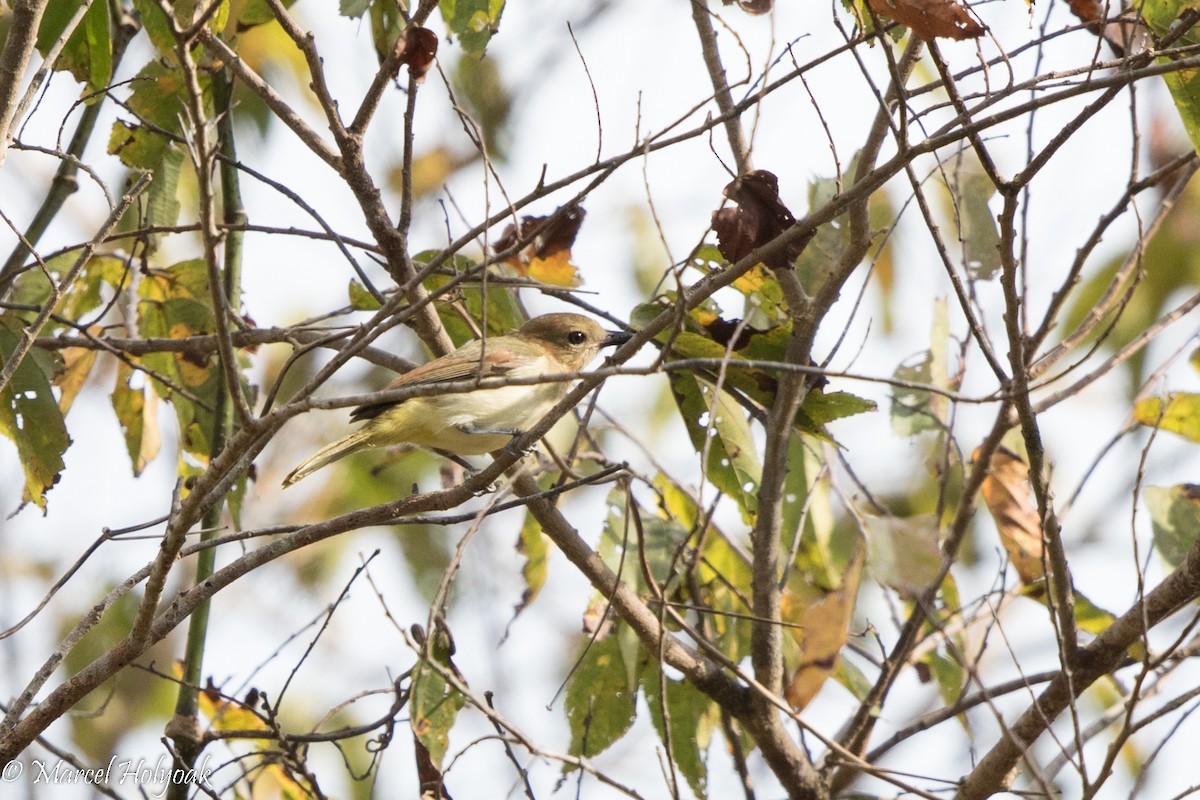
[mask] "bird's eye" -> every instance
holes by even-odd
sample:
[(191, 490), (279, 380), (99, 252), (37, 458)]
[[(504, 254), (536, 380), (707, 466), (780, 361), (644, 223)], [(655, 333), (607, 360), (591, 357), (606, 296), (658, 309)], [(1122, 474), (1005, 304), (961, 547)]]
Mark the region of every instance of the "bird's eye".
[(576, 330), (568, 333), (567, 338), (568, 342), (573, 345), (579, 345), (584, 344), (587, 340), (587, 335), (585, 332)]

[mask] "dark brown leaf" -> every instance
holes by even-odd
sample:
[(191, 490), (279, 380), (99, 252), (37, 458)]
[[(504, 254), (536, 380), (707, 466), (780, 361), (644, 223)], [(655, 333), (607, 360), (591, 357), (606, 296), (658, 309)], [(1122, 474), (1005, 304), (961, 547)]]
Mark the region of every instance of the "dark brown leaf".
[(1068, 5), (1072, 12), (1080, 19), (1085, 22), (1094, 22), (1099, 20), (1104, 16), (1103, 5), (1099, 0), (1068, 0)]
[(418, 737), (414, 735), (414, 753), (419, 783), (419, 797), (424, 798), (436, 798), (440, 800), (452, 800), (444, 785), (442, 773), (434, 763), (428, 750)]
[(744, 11), (750, 14), (756, 15), (760, 15), (768, 13), (772, 10), (774, 4), (774, 0), (723, 0), (724, 5), (730, 5), (736, 3)]
[(492, 247), (497, 253), (516, 248), (521, 248), (506, 260), (518, 273), (553, 285), (571, 287), (581, 283), (577, 269), (571, 261), (571, 250), (587, 212), (577, 203), (560, 208), (550, 216), (524, 216), (518, 227), (510, 224)]
[(433, 31), (427, 28), (416, 26), (411, 26), (404, 31), (403, 35), (406, 41), (406, 45), (402, 58), (402, 64), (407, 65), (413, 77), (421, 81), (434, 61), (438, 46), (438, 37)]
[(560, 209), (550, 216), (528, 216), (522, 217), (518, 231), (514, 225), (507, 226), (504, 233), (493, 245), (494, 251), (500, 252), (518, 245), (528, 246), (530, 256), (544, 259), (564, 250), (568, 250), (572, 247), (584, 221), (587, 212), (577, 203)]
[[(757, 248), (767, 244), (795, 224), (795, 218), (779, 197), (778, 180), (774, 174), (764, 170), (754, 170), (740, 176), (725, 187), (723, 194), (737, 204), (737, 208), (723, 208), (713, 213), (712, 226), (718, 239), (718, 249), (725, 258), (731, 261), (738, 261)], [(765, 263), (772, 268), (787, 268), (799, 252), (799, 245), (794, 244), (770, 257)]]

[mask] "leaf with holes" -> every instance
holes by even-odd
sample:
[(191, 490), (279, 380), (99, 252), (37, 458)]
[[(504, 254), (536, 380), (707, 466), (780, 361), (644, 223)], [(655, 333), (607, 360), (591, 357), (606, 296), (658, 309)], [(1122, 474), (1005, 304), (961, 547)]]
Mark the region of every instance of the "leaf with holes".
[[(25, 489), (30, 499), (44, 512), (47, 506), (46, 493), (58, 480), (64, 467), (63, 456), (71, 441), (67, 433), (62, 413), (52, 391), (49, 377), (34, 358), (27, 355), (17, 366), (8, 384), (0, 394), (0, 432), (15, 443), (25, 476)], [(8, 314), (0, 315), (0, 360), (6, 363), (18, 346), (25, 331), (20, 320)]]

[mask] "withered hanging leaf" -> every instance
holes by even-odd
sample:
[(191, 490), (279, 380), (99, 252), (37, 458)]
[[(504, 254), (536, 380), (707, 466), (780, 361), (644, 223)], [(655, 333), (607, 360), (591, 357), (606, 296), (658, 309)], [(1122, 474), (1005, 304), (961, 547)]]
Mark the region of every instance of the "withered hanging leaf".
[(970, 14), (966, 5), (955, 0), (868, 0), (870, 7), (875, 13), (888, 17), (909, 28), (921, 39), (947, 38), (961, 40), (981, 37), (987, 29)]
[(410, 26), (402, 34), (406, 41), (405, 49), (400, 63), (408, 66), (411, 74), (418, 82), (423, 80), (436, 55), (438, 47), (438, 37), (432, 30), (418, 26)]
[(801, 572), (794, 572), (782, 597), (781, 616), (798, 627), (788, 628), (800, 647), (802, 656), (785, 690), (785, 697), (793, 708), (801, 710), (812, 700), (825, 682), (837, 669), (840, 652), (847, 642), (866, 552), (865, 544), (860, 538), (855, 545), (855, 550), (842, 576), (841, 585), (835, 590), (814, 595), (813, 587), (794, 585)]
[(1031, 493), (1028, 466), (1016, 453), (1001, 447), (992, 455), (988, 475), (982, 483), (981, 490), (986, 504), (995, 522), (1003, 545), (1023, 584), (1030, 584), (1044, 578), (1043, 553), (1043, 535), (1039, 513), (1030, 498)]
[(774, 4), (774, 0), (723, 0), (724, 5), (730, 5), (736, 3), (737, 6), (747, 13), (754, 15), (760, 15), (768, 13), (772, 10)]
[[(738, 177), (726, 186), (722, 194), (738, 205), (734, 208), (722, 208), (712, 213), (712, 226), (718, 241), (718, 249), (723, 257), (730, 261), (738, 261), (757, 248), (767, 244), (795, 224), (795, 218), (780, 198), (778, 179), (773, 173), (763, 170), (753, 170)], [(764, 263), (773, 268), (786, 268), (802, 249), (802, 243), (793, 243), (788, 247), (772, 255)]]
[(54, 377), (53, 382), (60, 390), (59, 405), (62, 415), (66, 415), (95, 365), (98, 353), (94, 349), (79, 347), (72, 347), (63, 349), (62, 354), (64, 369)]
[(574, 204), (559, 209), (550, 216), (523, 216), (518, 227), (510, 224), (492, 247), (497, 253), (516, 248), (520, 248), (505, 261), (521, 275), (557, 286), (572, 287), (581, 284), (577, 269), (571, 261), (571, 249), (582, 226), (586, 212), (580, 205)]

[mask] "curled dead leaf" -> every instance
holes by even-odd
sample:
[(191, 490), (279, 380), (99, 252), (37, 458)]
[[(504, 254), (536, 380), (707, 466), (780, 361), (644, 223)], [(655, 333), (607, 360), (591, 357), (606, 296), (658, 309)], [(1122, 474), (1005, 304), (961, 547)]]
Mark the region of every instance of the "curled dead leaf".
[(1039, 514), (1031, 499), (1031, 489), (1028, 466), (1019, 455), (1001, 446), (993, 455), (989, 465), (989, 473), (982, 483), (981, 490), (986, 504), (995, 522), (1003, 545), (1022, 582), (1027, 585), (1039, 581), (1045, 574), (1043, 559), (1043, 533)]
[[(795, 218), (780, 198), (778, 178), (767, 170), (753, 170), (739, 176), (725, 187), (723, 194), (737, 205), (733, 208), (726, 207), (713, 212), (712, 225), (718, 241), (718, 249), (722, 256), (730, 261), (738, 261), (757, 248), (767, 244), (795, 224)], [(798, 245), (794, 245), (774, 255), (765, 263), (772, 268), (786, 268), (799, 253)]]
[(768, 13), (773, 9), (774, 0), (723, 0), (723, 5), (730, 5), (736, 2), (737, 6), (747, 13), (753, 15), (760, 15)]
[(587, 212), (577, 203), (560, 208), (550, 216), (523, 216), (519, 226), (509, 225), (492, 247), (497, 253), (516, 248), (520, 248), (505, 261), (520, 274), (555, 286), (574, 287), (581, 283), (577, 268), (571, 261), (571, 250)]
[(785, 698), (794, 709), (802, 710), (815, 696), (829, 677), (836, 671), (841, 650), (847, 642), (866, 553), (865, 543), (860, 539), (842, 577), (841, 586), (833, 591), (821, 592), (810, 587), (793, 585), (799, 577), (795, 572), (781, 599), (781, 617), (797, 626), (789, 628), (801, 651), (801, 657), (785, 689)]
[(436, 33), (430, 29), (418, 26), (411, 26), (403, 32), (406, 43), (401, 63), (408, 66), (411, 74), (417, 81), (422, 81), (433, 62), (438, 48), (438, 38)]

